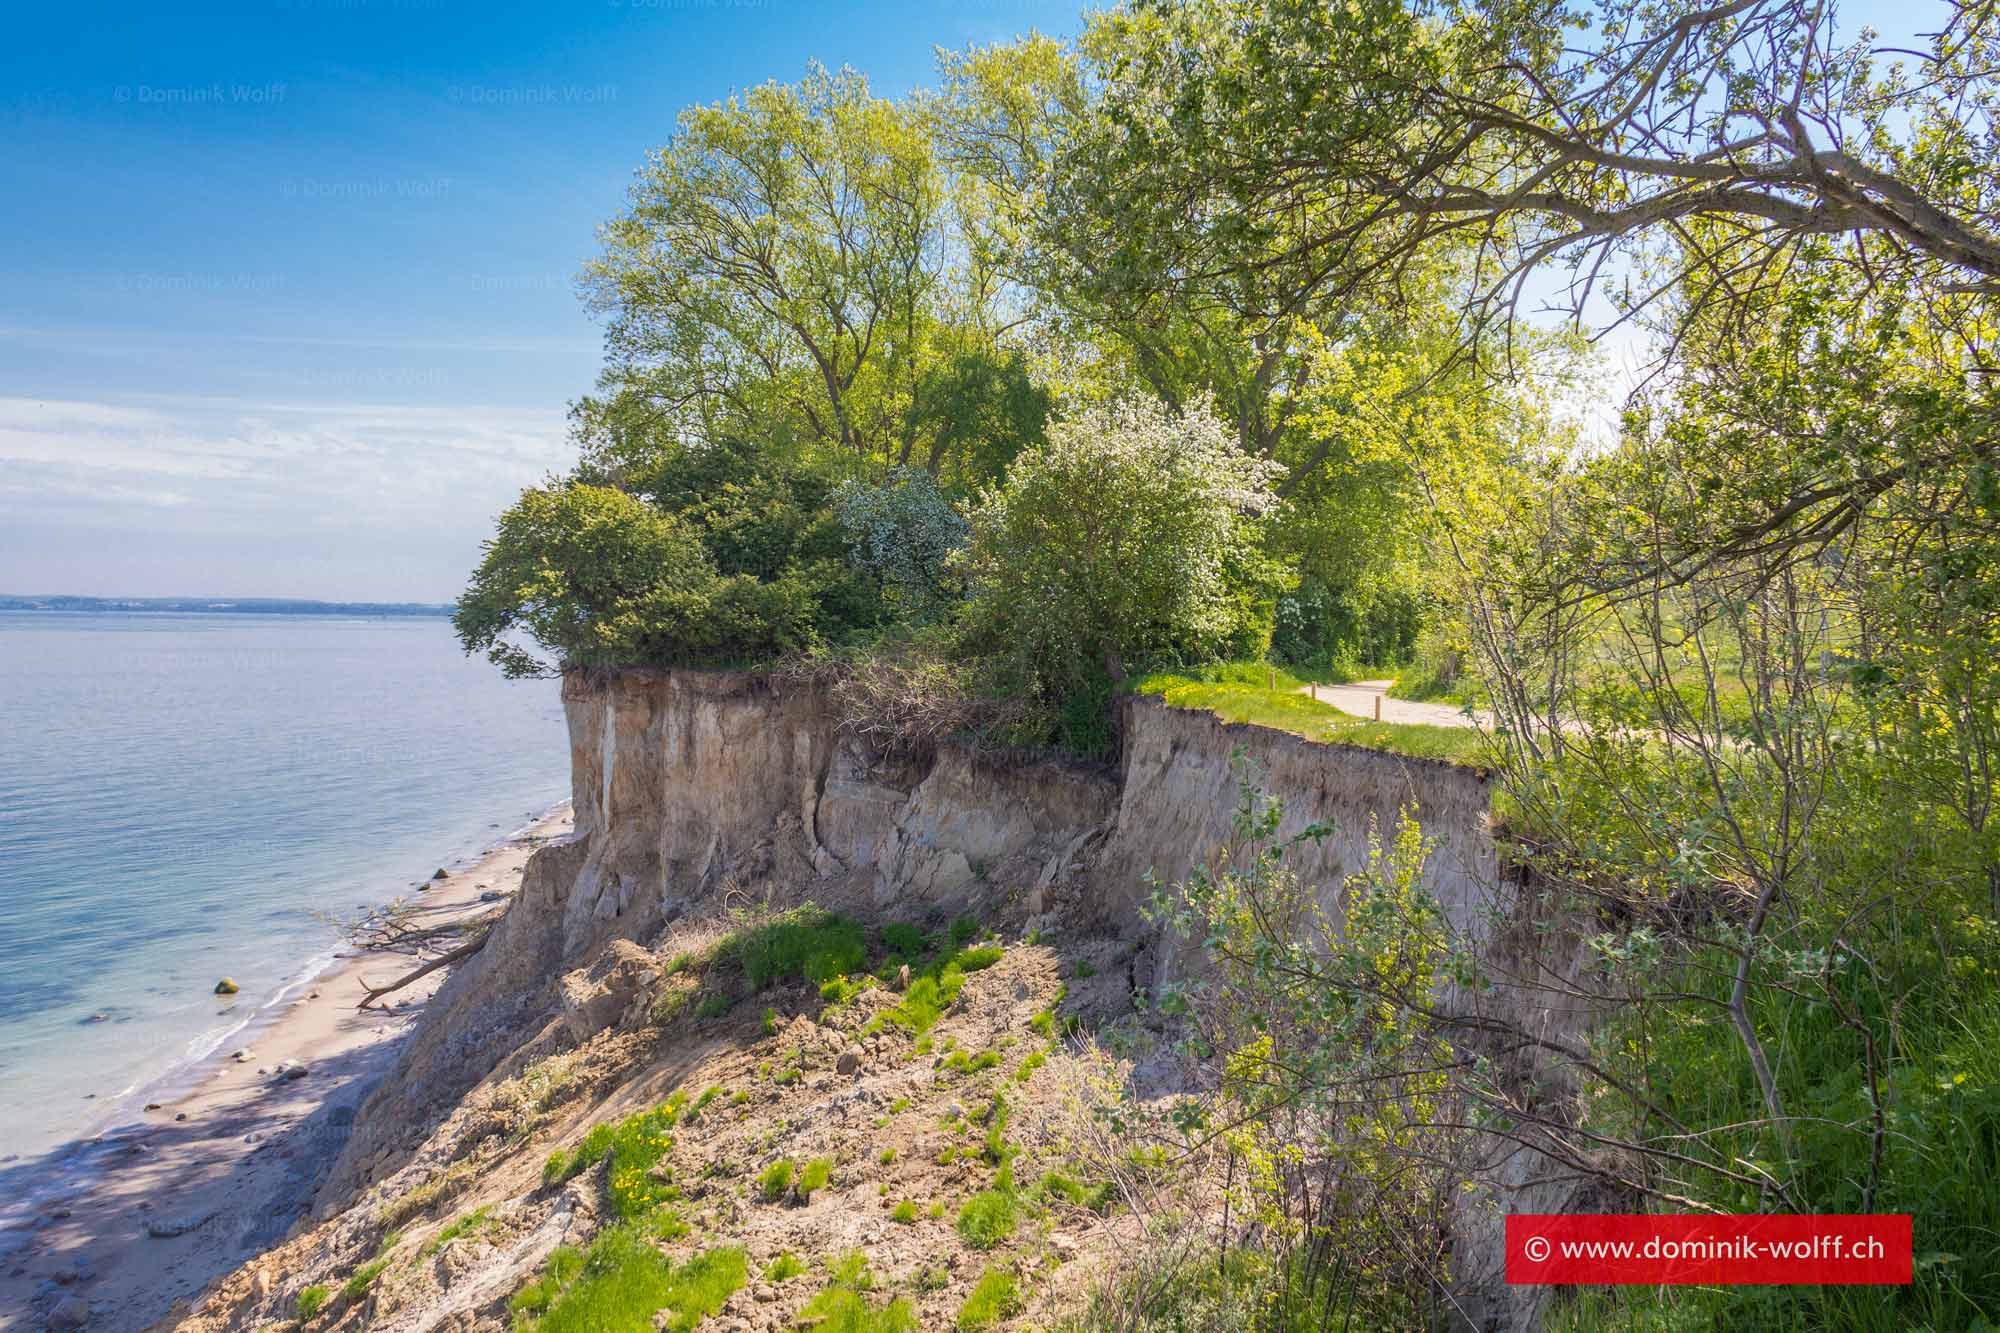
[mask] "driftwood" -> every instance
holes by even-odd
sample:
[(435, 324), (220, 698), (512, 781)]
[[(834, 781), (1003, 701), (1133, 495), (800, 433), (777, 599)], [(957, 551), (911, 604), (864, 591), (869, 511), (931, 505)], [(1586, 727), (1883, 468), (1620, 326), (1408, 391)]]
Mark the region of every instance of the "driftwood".
[(371, 986), (364, 977), (360, 979), (366, 993), (357, 1005), (358, 1009), (368, 1009), (378, 998), (404, 988), (434, 971), (471, 957), (482, 948), (491, 932), (483, 931), (464, 944), (423, 964), (393, 981), (380, 987)]

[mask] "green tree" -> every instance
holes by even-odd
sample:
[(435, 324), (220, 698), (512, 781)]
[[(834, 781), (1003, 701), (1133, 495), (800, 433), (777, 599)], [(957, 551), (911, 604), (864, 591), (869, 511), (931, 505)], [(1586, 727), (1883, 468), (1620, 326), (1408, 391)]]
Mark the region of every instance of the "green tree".
[[(509, 676), (546, 675), (567, 666), (629, 665), (645, 662), (652, 628), (668, 610), (704, 596), (715, 580), (696, 534), (686, 525), (616, 490), (584, 484), (531, 488), (500, 519), (498, 529), (457, 608), (453, 621), (467, 652), (482, 651)], [(508, 637), (519, 630), (553, 656), (541, 660)]]
[(1191, 0), (1137, 0), (1096, 18), (1087, 39), (1104, 91), (1089, 128), (1066, 147), (1058, 198), (1115, 284), (1286, 314), (1304, 300), (1390, 303), (1412, 293), (1442, 244), (1471, 247), (1465, 294), (1468, 333), (1506, 334), (1531, 278), (1582, 308), (1600, 290), (1630, 309), (1675, 296), (1682, 319), (1698, 309), (1729, 309), (1784, 275), (1799, 240), (1834, 233), (1891, 239), (1877, 263), (1992, 294), (2000, 280), (2000, 139), (1995, 138), (1997, 28), (1991, 2), (1952, 6), (1918, 71), (1881, 70), (1871, 42), (1838, 34), (1835, 6), (1815, 0), (1747, 0), (1708, 6), (1601, 0), (1570, 8), (1529, 0)]
[[(692, 502), (673, 512), (609, 486), (571, 480), (529, 490), (503, 515), (454, 617), (467, 652), (483, 652), (510, 676), (548, 675), (572, 667), (718, 664), (767, 660), (826, 642), (879, 616), (879, 602), (839, 554), (837, 529), (823, 509), (801, 510), (780, 479), (762, 475), (743, 488), (725, 484), (705, 492), (675, 492)], [(517, 641), (524, 634), (547, 654), (538, 657)], [(831, 549), (814, 559), (815, 543)]]
[[(984, 373), (1005, 375), (1009, 360), (996, 350), (998, 292), (979, 248), (965, 242), (965, 199), (941, 152), (938, 116), (929, 100), (876, 98), (861, 74), (813, 66), (799, 84), (767, 83), (722, 103), (686, 110), (673, 137), (642, 172), (626, 211), (603, 229), (604, 253), (585, 273), (590, 304), (609, 317), (606, 370), (587, 416), (614, 429), (619, 419), (649, 422), (661, 438), (710, 440), (733, 436), (777, 447), (824, 447), (858, 465), (921, 464), (937, 471), (955, 463), (954, 450), (978, 443), (954, 433), (947, 409)], [(1021, 420), (1032, 435), (1034, 412), (1016, 401)]]

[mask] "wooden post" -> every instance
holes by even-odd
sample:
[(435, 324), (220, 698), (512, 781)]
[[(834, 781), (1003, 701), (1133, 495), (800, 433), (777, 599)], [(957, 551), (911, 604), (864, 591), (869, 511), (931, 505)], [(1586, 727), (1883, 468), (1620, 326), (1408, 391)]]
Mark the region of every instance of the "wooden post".
[(1275, 690), (1275, 671), (1274, 667), (1267, 663), (1267, 689)]
[(1381, 692), (1377, 692), (1374, 697), (1374, 721), (1381, 722), (1382, 701), (1383, 695)]

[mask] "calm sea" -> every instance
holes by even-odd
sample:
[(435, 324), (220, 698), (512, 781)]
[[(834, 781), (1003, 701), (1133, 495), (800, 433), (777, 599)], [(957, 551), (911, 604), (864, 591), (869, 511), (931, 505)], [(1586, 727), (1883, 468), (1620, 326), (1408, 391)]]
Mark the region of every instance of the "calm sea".
[[(135, 1093), (212, 1048), (335, 949), (338, 921), (499, 840), (567, 796), (568, 746), (555, 682), (506, 682), (488, 663), (463, 657), (445, 620), (0, 612), (0, 1157), (34, 1155), (126, 1112)], [(224, 973), (241, 983), (242, 993), (226, 1006), (210, 993)]]

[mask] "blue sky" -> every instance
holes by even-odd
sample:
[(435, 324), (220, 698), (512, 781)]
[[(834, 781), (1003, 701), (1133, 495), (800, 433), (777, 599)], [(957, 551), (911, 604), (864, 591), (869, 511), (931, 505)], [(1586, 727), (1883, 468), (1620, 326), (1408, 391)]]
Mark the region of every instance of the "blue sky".
[[(931, 81), (934, 48), (1077, 30), (1078, 0), (977, 0), (940, 4), (807, 3), (803, 0), (619, 0), (471, 5), (444, 0), (274, 0), (258, 5), (113, 3), (86, 8), (17, 7), (0, 60), (0, 593), (260, 595), (443, 601), (457, 594), (496, 513), (524, 486), (569, 463), (564, 408), (593, 383), (599, 331), (576, 300), (572, 281), (648, 149), (665, 142), (678, 109), (770, 78), (797, 79), (810, 58), (863, 69), (885, 93)], [(1844, 5), (1844, 29), (1868, 21), (1903, 35), (1943, 12), (1940, 0)]]
[(591, 385), (599, 359), (598, 328), (577, 302), (572, 281), (648, 149), (665, 142), (678, 109), (770, 78), (797, 79), (811, 58), (864, 70), (885, 93), (931, 82), (934, 48), (1076, 29), (1078, 4), (1007, 0), (946, 4), (804, 3), (800, 0), (626, 0), (469, 5), (443, 0), (274, 0), (264, 3), (18, 8), (0, 62), (0, 591), (143, 595), (208, 594), (445, 601), (457, 594), (497, 511), (523, 486), (568, 463), (564, 408)]

